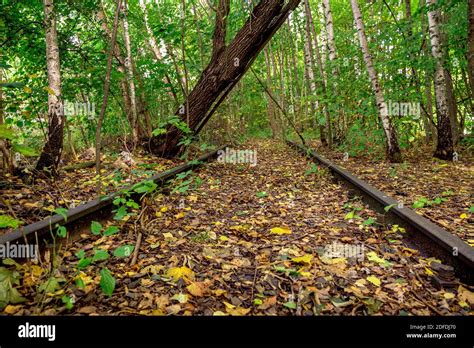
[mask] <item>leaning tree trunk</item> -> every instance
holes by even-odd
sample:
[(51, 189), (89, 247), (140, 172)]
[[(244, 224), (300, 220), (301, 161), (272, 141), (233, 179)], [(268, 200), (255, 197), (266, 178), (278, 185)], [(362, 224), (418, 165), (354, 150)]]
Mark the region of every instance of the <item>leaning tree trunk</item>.
[(55, 17), (53, 0), (44, 0), (45, 25), (46, 31), (46, 51), (48, 84), (48, 132), (45, 145), (36, 166), (37, 171), (41, 171), (48, 169), (53, 176), (57, 175), (57, 170), (60, 162), (63, 145), (63, 131), (65, 120), (63, 104), (61, 93), (61, 84), (60, 65), (59, 50), (57, 40), (56, 22)]
[[(287, 4), (282, 0), (261, 0), (253, 9), (249, 18), (228, 46), (222, 43), (222, 39), (217, 39), (214, 35), (214, 48), (218, 42), (217, 50), (213, 50), (212, 59), (202, 74), (199, 80), (183, 105), (176, 113), (182, 120), (186, 120), (186, 115), (190, 115), (188, 127), (196, 134), (202, 129), (214, 112), (230, 91), (250, 67), (254, 60), (269, 40), (284, 22), (291, 11), (299, 4), (300, 0), (290, 0)], [(150, 138), (149, 148), (152, 153), (166, 157), (173, 157), (180, 153), (181, 147), (177, 146), (184, 134), (174, 126), (170, 126), (165, 135)], [(216, 29), (221, 30), (221, 25), (218, 14)]]
[(387, 155), (388, 160), (392, 162), (401, 162), (402, 158), (396, 135), (396, 133), (388, 114), (388, 110), (377, 75), (372, 60), (368, 47), (364, 24), (357, 0), (351, 0), (352, 9), (357, 29), (365, 63), (368, 71), (379, 112), (379, 114), (386, 137)]
[[(434, 156), (441, 159), (449, 160), (453, 160), (453, 137), (449, 115), (449, 107), (447, 81), (447, 72), (444, 65), (444, 56), (441, 45), (440, 38), (440, 32), (438, 22), (438, 10), (433, 10), (428, 12), (429, 30), (432, 54), (436, 62), (436, 69), (434, 79), (436, 106), (438, 118), (438, 138), (437, 147), (435, 151)], [(436, 0), (427, 0), (427, 5), (432, 5), (436, 3)]]

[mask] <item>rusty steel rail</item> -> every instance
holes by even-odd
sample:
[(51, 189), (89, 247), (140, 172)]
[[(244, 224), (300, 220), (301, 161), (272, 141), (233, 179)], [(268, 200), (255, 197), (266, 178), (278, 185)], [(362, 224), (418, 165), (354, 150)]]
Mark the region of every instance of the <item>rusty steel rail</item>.
[[(327, 159), (317, 154), (309, 148), (291, 141), (286, 141), (289, 145), (327, 168), (335, 178), (350, 188), (356, 191), (369, 206), (380, 213), (385, 214), (386, 221), (398, 224), (406, 229), (406, 234), (411, 244), (427, 255), (434, 256), (453, 267), (456, 275), (463, 281), (469, 284), (474, 284), (474, 248), (469, 245), (456, 236), (450, 233), (436, 224), (425, 218), (419, 215), (411, 209), (398, 204), (399, 202), (350, 173), (346, 170), (334, 164)], [(388, 206), (392, 206), (387, 212), (383, 209)]]
[[(66, 218), (61, 215), (57, 214), (0, 236), (0, 245), (11, 244), (22, 244), (35, 243), (43, 238), (47, 239), (51, 238), (51, 232), (56, 225), (67, 226), (73, 230), (86, 225), (94, 219), (99, 219), (107, 217), (109, 215), (113, 205), (113, 200), (139, 183), (123, 188), (116, 192), (107, 195), (101, 198), (95, 199), (68, 210), (66, 213)], [(202, 162), (206, 162), (216, 157), (219, 151), (224, 149), (229, 145), (225, 145), (204, 155), (195, 160), (178, 166), (161, 173), (158, 173), (142, 181), (143, 182), (151, 180), (160, 186), (163, 186), (165, 182), (180, 173), (200, 166)]]

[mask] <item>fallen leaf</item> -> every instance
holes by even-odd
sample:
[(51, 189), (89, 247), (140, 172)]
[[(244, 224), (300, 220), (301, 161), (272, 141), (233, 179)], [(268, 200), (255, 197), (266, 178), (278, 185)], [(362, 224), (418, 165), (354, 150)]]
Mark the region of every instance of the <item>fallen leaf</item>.
[(367, 279), (368, 281), (377, 286), (380, 286), (381, 282), (380, 279), (374, 276), (368, 276)]
[(183, 267), (177, 267), (171, 268), (166, 272), (166, 276), (170, 278), (173, 278), (174, 281), (177, 281), (182, 278), (186, 280), (193, 280), (195, 276), (194, 272), (186, 266), (181, 266)]
[(290, 234), (292, 233), (290, 229), (278, 227), (275, 227), (270, 230), (271, 235), (272, 234), (282, 235), (285, 234)]
[(291, 260), (296, 263), (303, 263), (310, 264), (312, 259), (313, 259), (313, 255), (309, 254), (305, 254), (304, 256), (293, 258)]

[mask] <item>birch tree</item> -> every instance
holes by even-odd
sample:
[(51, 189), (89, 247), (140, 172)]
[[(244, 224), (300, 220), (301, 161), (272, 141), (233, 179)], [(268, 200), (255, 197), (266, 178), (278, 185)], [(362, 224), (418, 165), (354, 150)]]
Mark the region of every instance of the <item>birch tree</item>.
[(379, 111), (379, 115), (385, 135), (386, 141), (387, 159), (392, 162), (401, 162), (402, 158), (396, 134), (395, 129), (388, 114), (388, 109), (372, 59), (368, 46), (363, 20), (357, 0), (351, 0), (352, 10), (359, 38), (361, 50), (362, 50), (364, 60), (371, 82), (377, 105)]
[[(445, 58), (441, 44), (441, 36), (438, 21), (439, 11), (432, 8), (428, 13), (429, 33), (431, 45), (431, 51), (436, 63), (436, 69), (434, 79), (436, 106), (438, 121), (437, 130), (438, 128), (438, 138), (437, 145), (434, 156), (441, 159), (449, 160), (453, 160), (453, 137), (450, 118), (449, 117), (449, 108), (447, 84), (447, 72), (445, 66)], [(436, 0), (426, 0), (428, 6), (436, 5)]]
[(48, 85), (48, 132), (46, 142), (35, 168), (39, 171), (49, 170), (52, 175), (56, 177), (63, 147), (63, 135), (65, 119), (63, 102), (61, 92), (61, 80), (59, 51), (57, 37), (56, 20), (53, 0), (44, 0), (44, 8), (46, 35), (46, 52)]
[(130, 95), (131, 122), (132, 134), (132, 139), (134, 146), (138, 143), (137, 121), (137, 111), (136, 92), (133, 73), (132, 65), (131, 42), (130, 44), (129, 26), (127, 17), (128, 7), (127, 0), (124, 0), (122, 17), (123, 33), (126, 51), (125, 66), (127, 77)]

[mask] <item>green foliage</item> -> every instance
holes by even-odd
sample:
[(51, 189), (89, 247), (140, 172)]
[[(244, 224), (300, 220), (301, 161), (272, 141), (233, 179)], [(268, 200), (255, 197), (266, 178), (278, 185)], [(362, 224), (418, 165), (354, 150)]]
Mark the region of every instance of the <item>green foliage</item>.
[(7, 215), (0, 215), (0, 228), (18, 228), (20, 224), (23, 224), (23, 222)]
[(101, 278), (100, 279), (100, 286), (102, 290), (106, 295), (110, 297), (112, 294), (115, 288), (116, 281), (109, 270), (105, 268), (100, 271)]

